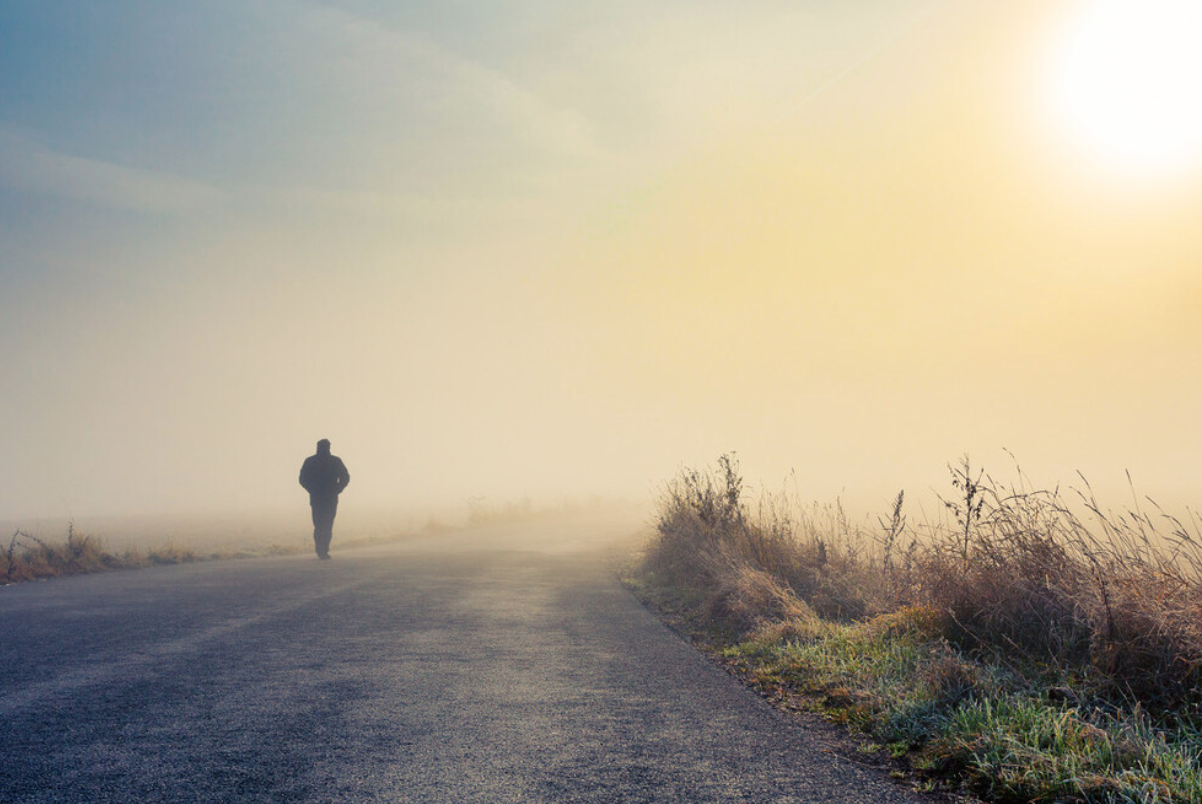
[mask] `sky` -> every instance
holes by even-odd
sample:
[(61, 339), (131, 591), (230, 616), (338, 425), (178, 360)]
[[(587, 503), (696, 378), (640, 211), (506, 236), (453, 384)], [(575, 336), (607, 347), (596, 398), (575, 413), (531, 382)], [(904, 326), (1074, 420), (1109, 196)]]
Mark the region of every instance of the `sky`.
[(1202, 34), (1202, 14), (1182, 0), (757, 0), (384, 2), (380, 0), (218, 0), (190, 3), (7, 0), (0, 12), (0, 518), (303, 509), (296, 473), (318, 438), (329, 438), (353, 475), (342, 505), (400, 506), (649, 495), (682, 466), (702, 466), (733, 450), (753, 486), (792, 484), (807, 499), (845, 498), (882, 511), (895, 493), (946, 485), (947, 465), (966, 455), (1005, 478), (1015, 458), (1040, 485), (1075, 482), (1078, 470), (1101, 489), (1137, 488), (1172, 507), (1202, 504), (1202, 237), (1201, 62), (1188, 44)]

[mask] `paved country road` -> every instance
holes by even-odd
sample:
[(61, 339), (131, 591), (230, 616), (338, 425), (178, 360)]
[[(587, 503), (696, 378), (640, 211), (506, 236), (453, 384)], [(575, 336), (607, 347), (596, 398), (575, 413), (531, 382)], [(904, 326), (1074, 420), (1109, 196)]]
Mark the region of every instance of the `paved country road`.
[(779, 714), (659, 623), (619, 586), (586, 524), (542, 522), (447, 534), (384, 547), (336, 553), (329, 563), (302, 556), (211, 563), (69, 578), (0, 588), (0, 802), (576, 802), (897, 802), (922, 800), (878, 774), (823, 750), (802, 720)]

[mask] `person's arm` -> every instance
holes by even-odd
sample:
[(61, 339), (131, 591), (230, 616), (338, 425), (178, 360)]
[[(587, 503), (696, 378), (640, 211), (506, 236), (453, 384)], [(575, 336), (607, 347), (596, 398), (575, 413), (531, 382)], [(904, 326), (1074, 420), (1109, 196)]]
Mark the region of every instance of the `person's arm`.
[(339, 458), (338, 465), (339, 470), (337, 478), (339, 492), (349, 484), (350, 476), (345, 464)]

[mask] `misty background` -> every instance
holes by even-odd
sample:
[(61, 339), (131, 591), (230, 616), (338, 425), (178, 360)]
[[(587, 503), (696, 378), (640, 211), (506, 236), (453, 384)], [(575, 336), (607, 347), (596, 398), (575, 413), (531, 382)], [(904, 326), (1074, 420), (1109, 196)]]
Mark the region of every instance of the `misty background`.
[(1125, 495), (1128, 469), (1138, 489), (1168, 506), (1198, 506), (1202, 332), (1202, 172), (1152, 180), (1105, 169), (1081, 154), (1047, 104), (1045, 73), (1070, 2), (937, 2), (930, 0), (555, 3), (544, 0), (389, 3), (374, 0), (54, 3), (19, 0), (0, 5), (0, 521), (187, 514), (207, 523), (291, 510), (304, 531), (309, 513), (296, 473), (318, 438), (329, 438), (353, 476), (340, 512), (460, 510), (474, 501), (646, 498), (666, 476), (734, 449), (753, 485), (794, 484), (801, 496), (882, 511), (896, 492), (946, 487), (946, 465), (965, 454), (1006, 478), (1012, 452), (1038, 483), (1073, 482), (1079, 469), (1103, 492)]

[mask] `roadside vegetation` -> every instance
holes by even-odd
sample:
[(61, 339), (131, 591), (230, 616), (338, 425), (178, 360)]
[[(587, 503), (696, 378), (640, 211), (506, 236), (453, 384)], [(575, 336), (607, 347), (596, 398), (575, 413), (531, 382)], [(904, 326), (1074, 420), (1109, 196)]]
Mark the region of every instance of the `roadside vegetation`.
[(1202, 538), (1196, 521), (1183, 522), (1150, 505), (1118, 513), (1101, 509), (1092, 492), (1030, 489), (1020, 471), (1015, 484), (999, 484), (964, 460), (950, 468), (951, 489), (939, 521), (910, 522), (902, 493), (873, 527), (853, 524), (838, 504), (802, 506), (782, 493), (749, 500), (735, 456), (726, 455), (713, 468), (682, 470), (659, 494), (655, 535), (629, 582), (648, 602), (718, 655), (731, 669), (780, 706), (817, 712), (862, 734), (865, 750), (887, 752), (923, 787), (961, 792), (998, 802), (1202, 802)]
[(51, 541), (18, 529), (13, 533), (0, 556), (0, 585), (25, 581), (38, 580), (77, 574), (224, 559), (253, 557), (263, 555), (281, 555), (300, 552), (301, 547), (273, 545), (257, 550), (233, 550), (203, 551), (173, 544), (117, 552), (108, 550), (101, 538), (76, 532), (74, 525), (70, 523), (65, 540)]

